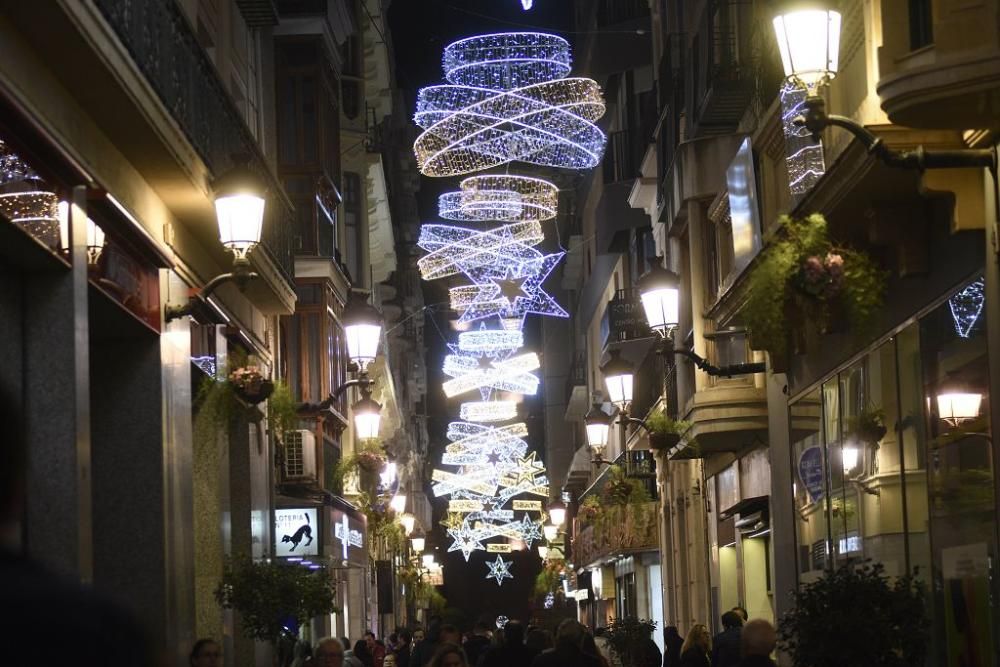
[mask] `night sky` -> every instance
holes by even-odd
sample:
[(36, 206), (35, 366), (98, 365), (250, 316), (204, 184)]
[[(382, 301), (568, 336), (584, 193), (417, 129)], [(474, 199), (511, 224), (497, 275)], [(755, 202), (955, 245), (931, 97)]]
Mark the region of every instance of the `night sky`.
[[(497, 32), (537, 30), (559, 34), (572, 43), (573, 0), (536, 0), (533, 10), (523, 11), (520, 0), (395, 0), (390, 7), (388, 16), (396, 62), (397, 85), (404, 90), (410, 114), (414, 111), (417, 90), (421, 87), (444, 82), (440, 63), (444, 48), (453, 41), (478, 34)], [(447, 553), (448, 538), (438, 526), (427, 542), (438, 548), (437, 560), (445, 565), (444, 594), (452, 611), (450, 621), (455, 622), (459, 615), (469, 629), (476, 618), (492, 621), (500, 614), (516, 619), (528, 620), (535, 577), (540, 569), (540, 561), (531, 551), (513, 555), (512, 580), (505, 580), (501, 587), (487, 578), (486, 553), (475, 551), (467, 565), (460, 552)], [(424, 334), (428, 349), (428, 429), (431, 441), (428, 471), (439, 462), (446, 440), (444, 433), (448, 422), (457, 420), (459, 400), (446, 401), (441, 388), (441, 361), (446, 350), (444, 338), (455, 339), (449, 323), (456, 315), (441, 307), (429, 312)], [(437, 198), (443, 192), (456, 189), (462, 177), (433, 179), (423, 176), (418, 197), (422, 221), (437, 221)], [(525, 397), (520, 416), (529, 425), (529, 446), (544, 459), (543, 405), (540, 398)], [(424, 283), (426, 304), (447, 302), (447, 280)], [(537, 349), (540, 329), (537, 316), (529, 316), (525, 329), (526, 349)], [(435, 504), (435, 521), (442, 519), (447, 505), (445, 501)], [(524, 172), (518, 165), (512, 165), (511, 172)]]

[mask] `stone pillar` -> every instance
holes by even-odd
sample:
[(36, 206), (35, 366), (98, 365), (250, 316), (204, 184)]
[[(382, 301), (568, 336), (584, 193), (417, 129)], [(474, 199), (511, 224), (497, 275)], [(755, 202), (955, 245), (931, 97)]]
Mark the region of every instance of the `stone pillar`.
[(28, 461), (25, 516), (26, 520), (25, 545), (29, 554), (64, 575), (89, 584), (93, 578), (90, 417), (88, 301), (86, 238), (86, 188), (73, 188), (70, 208), (72, 269), (63, 271), (25, 275), (22, 306), (23, 320), (23, 402)]
[(789, 594), (797, 585), (795, 562), (797, 558), (796, 548), (794, 502), (792, 495), (793, 472), (791, 460), (790, 432), (788, 398), (786, 394), (787, 379), (785, 374), (768, 373), (767, 379), (768, 429), (769, 438), (771, 479), (770, 504), (771, 543), (772, 547), (771, 562), (768, 566), (773, 568), (773, 596), (776, 619), (780, 617), (790, 606)]

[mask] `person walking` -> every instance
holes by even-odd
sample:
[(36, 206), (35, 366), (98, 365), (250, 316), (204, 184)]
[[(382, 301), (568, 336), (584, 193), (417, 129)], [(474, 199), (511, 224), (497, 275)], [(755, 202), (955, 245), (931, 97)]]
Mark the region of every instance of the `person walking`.
[(429, 667), (470, 667), (467, 657), (463, 649), (458, 644), (450, 642), (442, 642), (429, 663)]
[(414, 645), (410, 658), (409, 667), (424, 667), (430, 663), (431, 659), (435, 654), (441, 641), (441, 619), (438, 615), (431, 618), (427, 629), (426, 638)]
[(412, 636), (409, 630), (403, 628), (397, 632), (397, 643), (394, 650), (394, 653), (398, 667), (409, 667), (412, 643)]
[(209, 638), (203, 638), (196, 641), (192, 648), (189, 657), (189, 663), (190, 667), (221, 667), (223, 663), (222, 649), (221, 645), (213, 639)]
[(681, 648), (683, 644), (683, 639), (680, 635), (676, 626), (671, 625), (664, 628), (664, 642), (663, 667), (679, 667), (680, 661)]
[(511, 665), (530, 665), (534, 656), (525, 644), (525, 636), (523, 624), (513, 619), (504, 626), (500, 643), (496, 646), (491, 647), (483, 653), (478, 663), (478, 667), (507, 667)]
[(564, 619), (558, 626), (554, 648), (546, 650), (536, 657), (532, 663), (532, 667), (602, 667), (598, 657), (586, 654), (582, 648), (585, 630), (580, 623), (572, 619)]
[(742, 638), (743, 659), (738, 663), (739, 667), (776, 667), (776, 663), (769, 657), (775, 648), (777, 639), (775, 628), (771, 623), (763, 619), (755, 619), (750, 621), (743, 627)]
[(470, 665), (477, 665), (480, 659), (487, 651), (491, 647), (490, 632), (489, 628), (483, 621), (477, 621), (473, 627), (473, 634), (465, 642), (463, 646)]
[(733, 667), (739, 663), (741, 646), (741, 632), (743, 624), (743, 618), (735, 611), (728, 611), (722, 615), (721, 620), (724, 629), (712, 639), (712, 667)]
[(345, 650), (344, 645), (341, 640), (333, 637), (328, 637), (320, 640), (316, 645), (313, 655), (313, 662), (310, 664), (315, 664), (319, 667), (343, 667), (351, 664), (345, 659)]
[(696, 624), (690, 630), (681, 648), (679, 667), (710, 667), (711, 638), (707, 627), (702, 624)]
[(368, 651), (372, 658), (373, 667), (381, 667), (386, 653), (385, 645), (377, 640), (375, 634), (371, 631), (367, 631), (364, 636), (365, 641)]

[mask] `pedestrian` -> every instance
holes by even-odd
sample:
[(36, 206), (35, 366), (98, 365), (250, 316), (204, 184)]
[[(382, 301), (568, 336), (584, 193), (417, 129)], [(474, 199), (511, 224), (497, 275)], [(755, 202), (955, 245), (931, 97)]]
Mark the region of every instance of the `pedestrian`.
[(372, 659), (373, 667), (382, 667), (382, 665), (386, 652), (384, 644), (377, 640), (375, 634), (371, 631), (367, 631), (364, 636), (367, 647)]
[(507, 667), (511, 665), (530, 665), (534, 656), (524, 642), (524, 627), (522, 623), (512, 619), (504, 627), (499, 644), (488, 649), (482, 656), (477, 664), (481, 667)]
[(585, 631), (584, 633), (582, 647), (584, 653), (590, 656), (597, 658), (601, 666), (602, 667), (612, 667), (608, 657), (599, 649), (595, 641), (595, 637), (589, 632)]
[(676, 626), (671, 625), (664, 628), (664, 645), (665, 649), (663, 655), (663, 667), (679, 667), (680, 661), (681, 647), (683, 643), (683, 639), (680, 635)]
[(721, 620), (724, 629), (712, 639), (712, 667), (733, 667), (740, 662), (742, 618), (737, 611), (728, 611), (722, 615)]
[(710, 667), (711, 638), (706, 626), (702, 624), (695, 624), (689, 632), (681, 648), (680, 667)]
[(544, 651), (554, 646), (554, 639), (551, 631), (536, 627), (530, 627), (526, 635), (525, 644), (529, 655), (532, 660)]
[(409, 630), (403, 628), (397, 632), (397, 644), (394, 653), (398, 667), (409, 667), (409, 663), (411, 655), (411, 648), (412, 636)]
[(439, 639), (440, 643), (451, 643), (461, 646), (461, 633), (455, 625), (451, 624), (441, 624)]
[(368, 638), (356, 641), (353, 648), (353, 655), (361, 662), (364, 667), (375, 667), (373, 652), (369, 649), (367, 639)]
[(777, 639), (774, 626), (769, 622), (763, 619), (755, 619), (744, 625), (742, 633), (742, 647), (743, 657), (738, 667), (776, 667), (776, 663), (770, 658), (770, 654), (774, 651)]
[(320, 667), (340, 667), (349, 665), (345, 657), (345, 650), (344, 645), (339, 639), (332, 637), (328, 637), (319, 640), (316, 645), (313, 659), (316, 665)]
[(572, 619), (564, 619), (559, 625), (557, 630), (554, 648), (546, 650), (536, 657), (532, 663), (532, 667), (600, 667), (601, 664), (597, 657), (584, 653), (582, 646), (585, 630), (580, 623)]
[(471, 665), (477, 665), (480, 659), (490, 647), (491, 644), (489, 627), (483, 621), (477, 621), (473, 627), (473, 634), (465, 642), (463, 646), (465, 652), (468, 660)]
[(741, 617), (743, 626), (747, 623), (748, 619), (748, 611), (743, 607), (738, 605), (734, 607), (731, 611), (737, 613)]
[(383, 660), (383, 667), (397, 667), (397, 663), (396, 656), (392, 653), (387, 653)]
[(412, 636), (412, 641), (414, 647), (425, 639), (425, 630), (419, 627), (413, 631)]
[[(419, 642), (415, 641), (413, 649), (411, 653), (409, 667), (424, 667), (428, 664), (435, 653), (441, 641), (441, 618), (438, 616), (433, 616), (430, 620), (425, 637)], [(420, 633), (424, 634), (418, 630), (414, 634)]]
[(223, 663), (222, 656), (222, 648), (214, 639), (208, 638), (203, 638), (196, 641), (192, 648), (189, 657), (189, 663), (190, 667), (221, 667)]
[[(450, 642), (442, 642), (429, 663), (429, 667), (470, 667), (467, 657), (461, 646), (456, 643)], [(455, 633), (459, 634), (456, 628)]]

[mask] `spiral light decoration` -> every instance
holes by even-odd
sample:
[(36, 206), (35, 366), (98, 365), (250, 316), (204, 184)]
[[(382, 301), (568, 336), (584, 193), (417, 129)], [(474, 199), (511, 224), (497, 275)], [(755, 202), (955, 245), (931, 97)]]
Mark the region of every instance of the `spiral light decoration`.
[(558, 188), (550, 182), (534, 177), (511, 175), (483, 175), (466, 178), (460, 184), (460, 191), (445, 193), (439, 197), (439, 214), (442, 218), (459, 221), (545, 221), (555, 217), (558, 209)]

